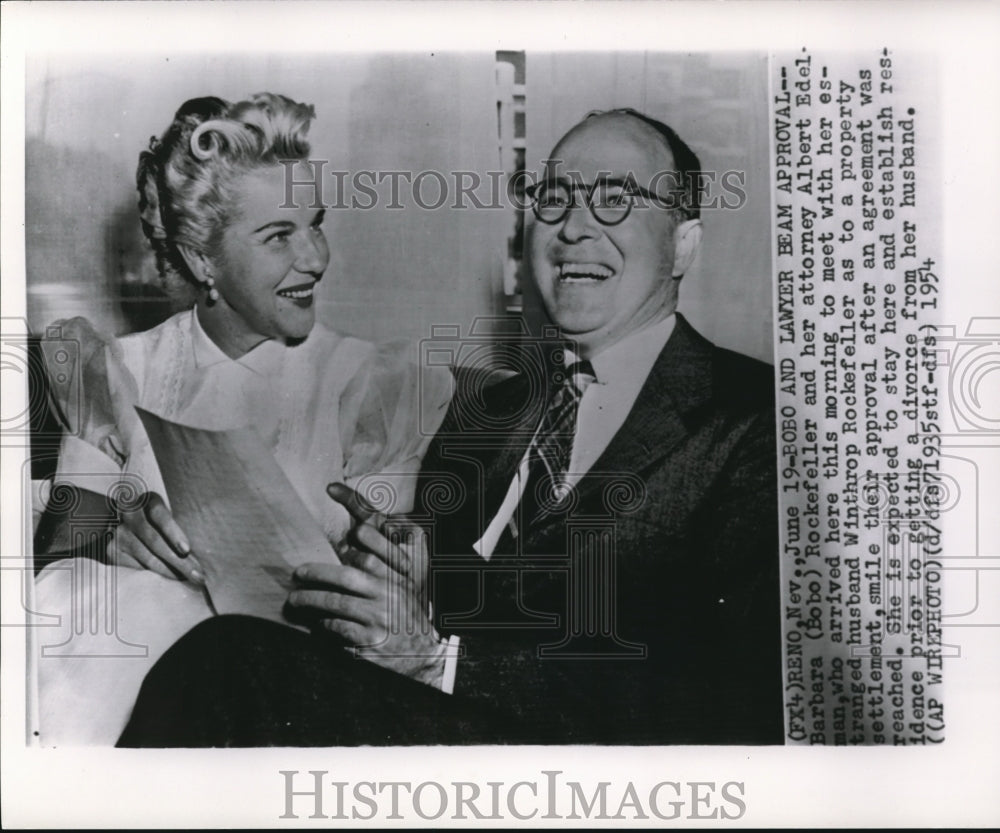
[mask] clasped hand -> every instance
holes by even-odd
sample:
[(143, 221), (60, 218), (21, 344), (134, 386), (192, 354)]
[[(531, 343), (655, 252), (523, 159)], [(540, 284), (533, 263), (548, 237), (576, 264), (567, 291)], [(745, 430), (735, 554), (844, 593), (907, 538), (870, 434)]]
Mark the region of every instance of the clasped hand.
[(341, 484), (330, 484), (327, 494), (346, 507), (355, 522), (346, 542), (337, 548), (342, 564), (310, 563), (296, 568), (294, 576), (299, 587), (290, 593), (288, 600), (290, 606), (339, 636), (361, 657), (394, 671), (434, 686), (439, 686), (444, 670), (442, 646), (429, 618), (426, 591), (428, 559), (425, 535), (418, 525), (379, 514), (353, 490)]

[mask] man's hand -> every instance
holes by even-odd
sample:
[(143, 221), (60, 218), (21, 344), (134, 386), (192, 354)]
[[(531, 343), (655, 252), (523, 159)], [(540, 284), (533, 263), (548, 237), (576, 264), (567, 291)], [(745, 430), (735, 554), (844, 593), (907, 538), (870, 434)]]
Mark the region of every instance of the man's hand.
[(343, 546), (338, 549), (343, 565), (309, 563), (296, 569), (294, 576), (301, 587), (290, 594), (289, 605), (317, 617), (323, 626), (343, 638), (362, 658), (435, 687), (440, 686), (444, 671), (444, 657), (441, 643), (430, 621), (424, 591), (427, 568), (426, 546), (422, 531), (412, 525), (398, 524), (376, 512), (352, 490), (339, 484), (332, 484), (327, 491), (349, 510), (357, 523), (350, 534), (358, 546)]
[(387, 516), (379, 512), (354, 490), (340, 483), (332, 483), (327, 488), (328, 494), (347, 509), (355, 522), (348, 537), (362, 550), (372, 553), (396, 572), (409, 578), (418, 597), (425, 606), (427, 598), (426, 588), (429, 566), (426, 534), (420, 526), (405, 518), (397, 516)]
[(204, 584), (204, 578), (196, 559), (191, 554), (191, 549), (186, 537), (160, 496), (155, 493), (148, 493), (140, 500), (136, 501), (134, 506), (120, 509), (121, 520), (108, 544), (108, 553), (114, 564), (127, 565), (131, 562), (170, 578), (183, 578), (198, 584)]

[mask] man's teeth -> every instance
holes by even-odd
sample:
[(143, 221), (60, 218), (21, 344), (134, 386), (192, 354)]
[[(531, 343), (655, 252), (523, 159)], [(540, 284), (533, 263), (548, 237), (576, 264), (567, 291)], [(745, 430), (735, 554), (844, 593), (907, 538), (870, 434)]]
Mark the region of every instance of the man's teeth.
[(302, 299), (311, 297), (313, 294), (313, 286), (306, 289), (288, 290), (279, 290), (277, 294), (283, 297), (295, 299)]
[(613, 270), (600, 264), (586, 263), (563, 263), (559, 265), (559, 278), (565, 280), (582, 279), (603, 280), (613, 276)]

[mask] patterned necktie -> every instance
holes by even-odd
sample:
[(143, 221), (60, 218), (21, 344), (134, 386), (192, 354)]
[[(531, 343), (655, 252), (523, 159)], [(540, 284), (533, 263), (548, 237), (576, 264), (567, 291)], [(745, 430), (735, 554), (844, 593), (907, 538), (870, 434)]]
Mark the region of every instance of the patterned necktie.
[(557, 510), (569, 491), (566, 477), (569, 467), (576, 427), (579, 404), (585, 389), (596, 378), (590, 361), (582, 360), (571, 364), (566, 371), (563, 383), (550, 402), (528, 451), (528, 474), (519, 506), (519, 519), (514, 520), (525, 531), (534, 523)]

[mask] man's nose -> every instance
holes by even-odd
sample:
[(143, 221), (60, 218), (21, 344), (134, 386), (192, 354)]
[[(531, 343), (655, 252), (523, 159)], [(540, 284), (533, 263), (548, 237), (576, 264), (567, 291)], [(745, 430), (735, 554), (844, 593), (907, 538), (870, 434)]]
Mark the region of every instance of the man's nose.
[(582, 199), (573, 204), (569, 209), (558, 234), (562, 240), (570, 243), (585, 239), (597, 237), (600, 232), (599, 226), (590, 209)]
[(300, 236), (296, 251), (296, 258), (294, 264), (295, 269), (300, 272), (314, 275), (318, 279), (326, 269), (329, 259), (329, 250), (324, 238), (311, 229), (305, 234)]

